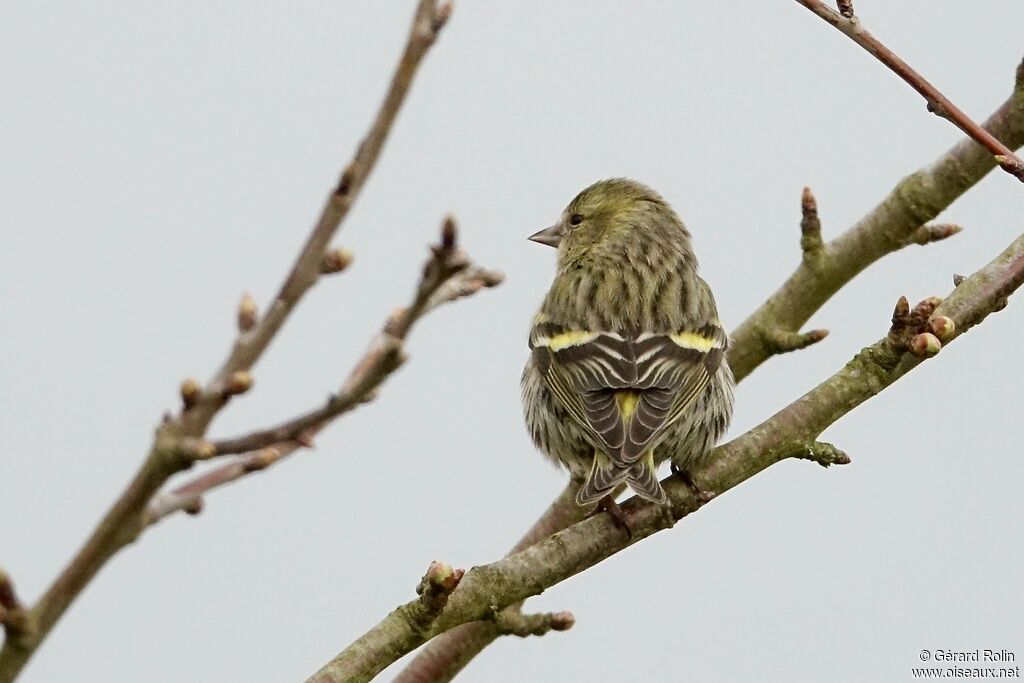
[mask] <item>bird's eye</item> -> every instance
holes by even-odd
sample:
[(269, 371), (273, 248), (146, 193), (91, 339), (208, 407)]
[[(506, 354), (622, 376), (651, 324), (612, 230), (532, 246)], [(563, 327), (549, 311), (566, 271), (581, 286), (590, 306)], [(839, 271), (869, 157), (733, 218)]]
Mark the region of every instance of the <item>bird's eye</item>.
[(584, 218), (583, 215), (577, 213), (572, 215), (569, 220), (571, 226), (577, 226), (581, 224)]

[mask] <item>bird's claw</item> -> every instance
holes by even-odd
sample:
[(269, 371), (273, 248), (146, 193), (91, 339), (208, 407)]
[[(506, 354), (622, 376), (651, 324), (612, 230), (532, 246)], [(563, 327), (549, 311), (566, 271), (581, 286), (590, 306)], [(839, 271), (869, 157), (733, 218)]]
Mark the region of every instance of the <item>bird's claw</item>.
[(624, 512), (611, 494), (609, 494), (600, 499), (590, 517), (604, 512), (608, 513), (616, 526), (627, 532), (629, 538), (632, 539), (634, 535), (633, 531), (629, 524)]
[(714, 498), (716, 494), (711, 491), (704, 490), (697, 484), (688, 471), (684, 470), (671, 462), (670, 467), (672, 474), (680, 478), (689, 489), (701, 506)]

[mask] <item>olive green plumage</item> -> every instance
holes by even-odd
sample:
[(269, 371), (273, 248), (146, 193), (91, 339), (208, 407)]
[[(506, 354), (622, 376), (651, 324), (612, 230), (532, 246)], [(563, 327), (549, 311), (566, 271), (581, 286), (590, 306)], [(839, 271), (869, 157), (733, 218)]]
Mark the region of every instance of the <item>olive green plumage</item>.
[(530, 330), (530, 355), (522, 376), (522, 399), (527, 426), (537, 446), (549, 457), (567, 467), (572, 476), (583, 481), (576, 500), (581, 505), (598, 501), (624, 481), (640, 496), (661, 503), (666, 499), (655, 468), (667, 458), (680, 470), (688, 471), (706, 457), (728, 426), (733, 404), (733, 379), (724, 355), (728, 342), (709, 286), (699, 277), (689, 235), (676, 213), (655, 191), (627, 178), (596, 182), (574, 198), (555, 225), (530, 237), (535, 241), (558, 248), (557, 273)]

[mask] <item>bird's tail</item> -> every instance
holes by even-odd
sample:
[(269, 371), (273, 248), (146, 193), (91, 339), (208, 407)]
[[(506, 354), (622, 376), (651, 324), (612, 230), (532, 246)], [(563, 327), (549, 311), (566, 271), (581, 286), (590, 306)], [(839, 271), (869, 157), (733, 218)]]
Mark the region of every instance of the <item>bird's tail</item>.
[(667, 496), (658, 479), (654, 463), (654, 450), (648, 452), (635, 463), (624, 466), (600, 462), (602, 458), (595, 457), (594, 464), (587, 479), (577, 493), (576, 500), (579, 505), (587, 505), (595, 502), (614, 491), (623, 481), (640, 497), (658, 503), (666, 503)]

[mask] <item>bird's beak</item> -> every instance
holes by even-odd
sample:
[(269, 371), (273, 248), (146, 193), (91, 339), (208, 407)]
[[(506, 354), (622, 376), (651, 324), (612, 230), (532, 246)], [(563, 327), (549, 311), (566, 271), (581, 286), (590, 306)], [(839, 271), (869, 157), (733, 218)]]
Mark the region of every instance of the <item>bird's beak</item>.
[(552, 247), (557, 248), (564, 234), (564, 229), (561, 223), (557, 223), (530, 236), (528, 240)]

